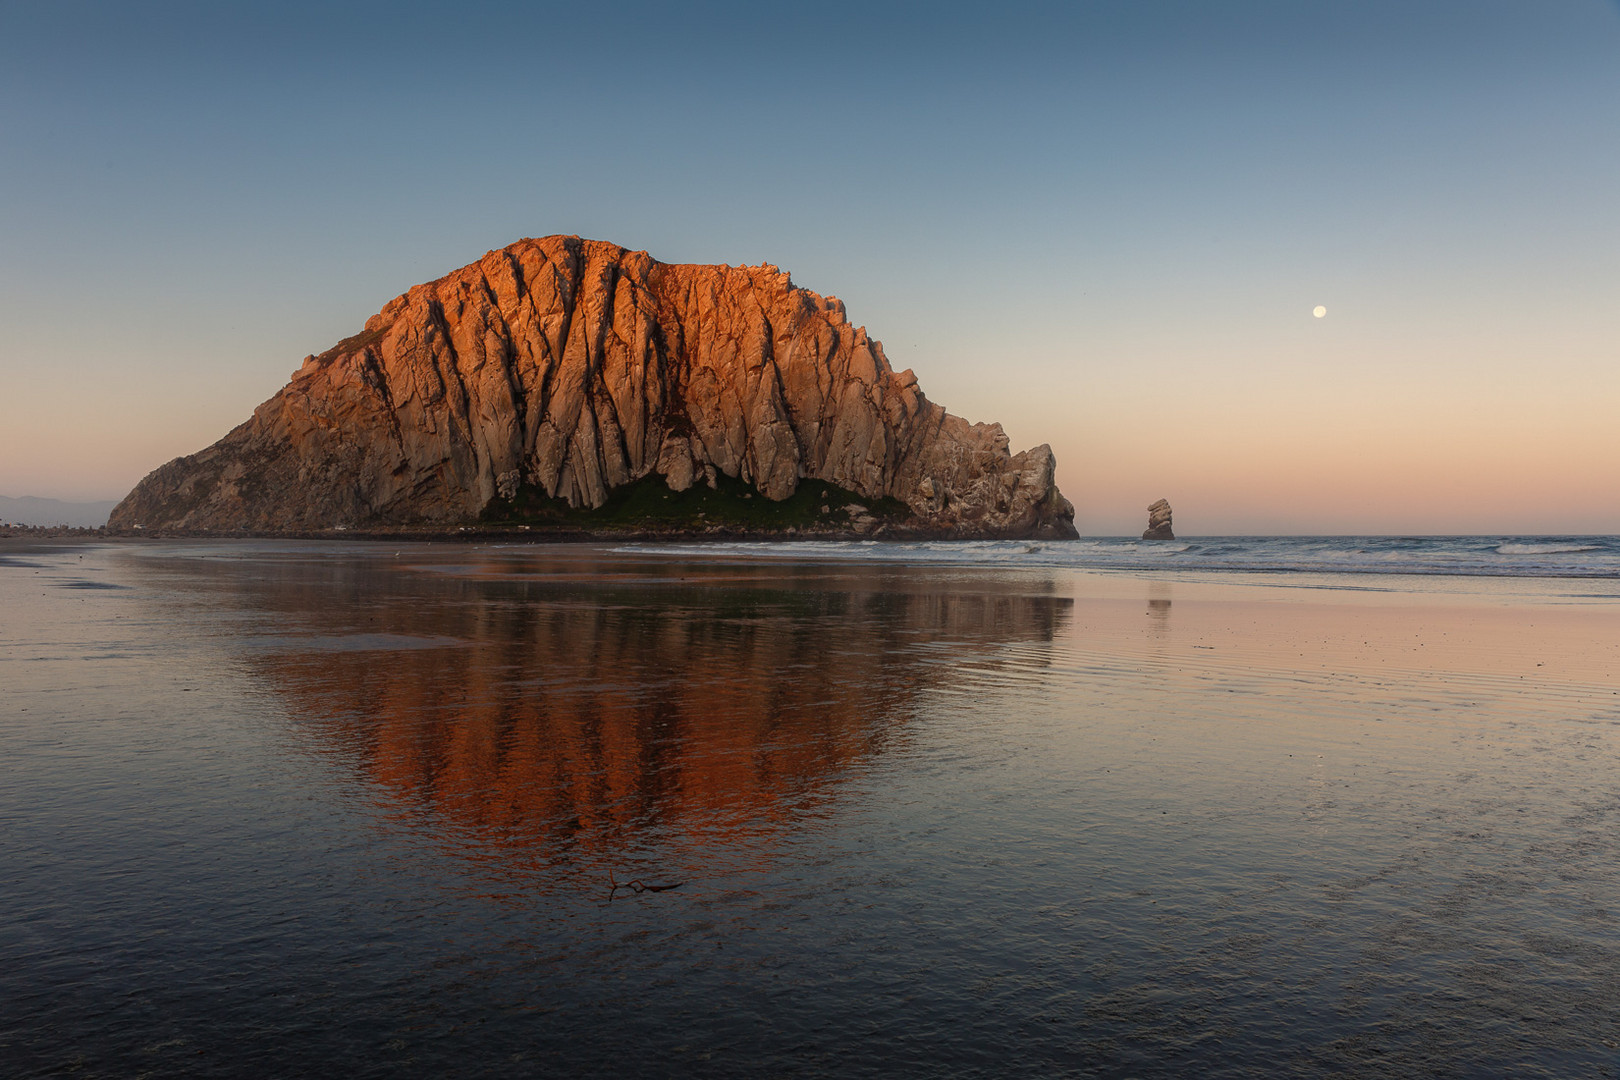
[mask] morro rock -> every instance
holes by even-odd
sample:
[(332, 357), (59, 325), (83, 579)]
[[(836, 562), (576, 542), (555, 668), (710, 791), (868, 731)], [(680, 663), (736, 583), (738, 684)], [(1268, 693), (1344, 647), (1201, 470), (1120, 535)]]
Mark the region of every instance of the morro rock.
[(958, 537), (1073, 537), (1073, 508), (1055, 487), (1055, 458), (1046, 444), (1013, 455), (999, 424), (972, 424), (926, 399), (912, 371), (893, 372), (880, 344), (846, 320), (843, 302), (799, 288), (778, 268), (665, 264), (613, 244), (565, 236), (521, 241), (392, 300), (355, 335), (305, 362), (290, 383), (213, 446), (155, 469), (111, 513), (113, 528), (273, 533), (346, 528), (463, 525), (531, 493), (565, 508), (601, 508), (616, 488), (659, 477), (671, 492), (729, 477), (740, 498), (787, 499), (811, 479), (900, 510), (910, 531)]
[(1147, 507), (1149, 518), (1148, 528), (1142, 533), (1142, 539), (1153, 540), (1175, 540), (1172, 528), (1172, 509), (1167, 500), (1161, 498)]

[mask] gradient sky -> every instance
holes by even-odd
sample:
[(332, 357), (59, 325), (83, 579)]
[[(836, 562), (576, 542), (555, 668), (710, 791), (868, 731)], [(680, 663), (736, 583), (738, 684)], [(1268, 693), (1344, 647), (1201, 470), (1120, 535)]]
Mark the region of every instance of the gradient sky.
[(1620, 533), (1620, 7), (1597, 0), (980, 4), (305, 4), (0, 2), (0, 494), (116, 498), (158, 464), (212, 443), (283, 385), (303, 357), (355, 332), (387, 299), (521, 237), (570, 232), (645, 249), (664, 261), (781, 264), (802, 286), (837, 295), (934, 400), (973, 420), (1001, 420), (1017, 448), (1049, 441), (1083, 534), (1139, 532), (1150, 500), (1169, 498), (1180, 533)]

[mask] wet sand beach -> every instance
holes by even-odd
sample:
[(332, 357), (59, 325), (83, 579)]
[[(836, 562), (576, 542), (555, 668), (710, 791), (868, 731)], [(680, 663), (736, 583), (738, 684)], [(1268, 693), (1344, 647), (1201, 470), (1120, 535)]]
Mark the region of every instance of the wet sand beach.
[(1613, 578), (1099, 570), (1006, 558), (941, 564), (840, 554), (249, 542), (109, 544), (0, 550), (0, 819), (0, 1055), (22, 1075), (509, 1074), (786, 1075), (1376, 1076), (1611, 1076), (1620, 1061), (1620, 600)]

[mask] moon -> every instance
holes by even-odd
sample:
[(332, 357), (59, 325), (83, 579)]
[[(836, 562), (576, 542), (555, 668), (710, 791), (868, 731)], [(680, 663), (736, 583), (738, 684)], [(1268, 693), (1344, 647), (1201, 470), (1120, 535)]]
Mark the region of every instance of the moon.
[(1324, 317), (1327, 311), (1326, 306), (1318, 305), (1313, 310), (1312, 314), (1319, 319)]

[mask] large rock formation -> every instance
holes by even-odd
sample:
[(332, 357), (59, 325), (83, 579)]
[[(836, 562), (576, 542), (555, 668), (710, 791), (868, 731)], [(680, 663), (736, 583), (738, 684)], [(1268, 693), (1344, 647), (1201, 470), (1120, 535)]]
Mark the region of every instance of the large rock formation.
[(600, 507), (614, 488), (657, 473), (677, 492), (724, 472), (778, 501), (792, 495), (802, 478), (820, 479), (873, 499), (896, 498), (911, 508), (914, 527), (950, 536), (1073, 537), (1073, 509), (1054, 484), (1054, 456), (1045, 444), (1013, 455), (1000, 425), (971, 424), (927, 400), (910, 371), (893, 373), (880, 344), (845, 319), (843, 302), (798, 288), (777, 267), (670, 265), (608, 243), (558, 236), (519, 242), (393, 300), (356, 335), (305, 361), (290, 383), (215, 445), (154, 470), (112, 513), (111, 527), (274, 532), (375, 525), (473, 522), (494, 500), (537, 488), (576, 507)]
[(1172, 528), (1172, 509), (1167, 500), (1161, 498), (1148, 506), (1149, 520), (1148, 528), (1142, 533), (1142, 539), (1151, 540), (1175, 540)]

